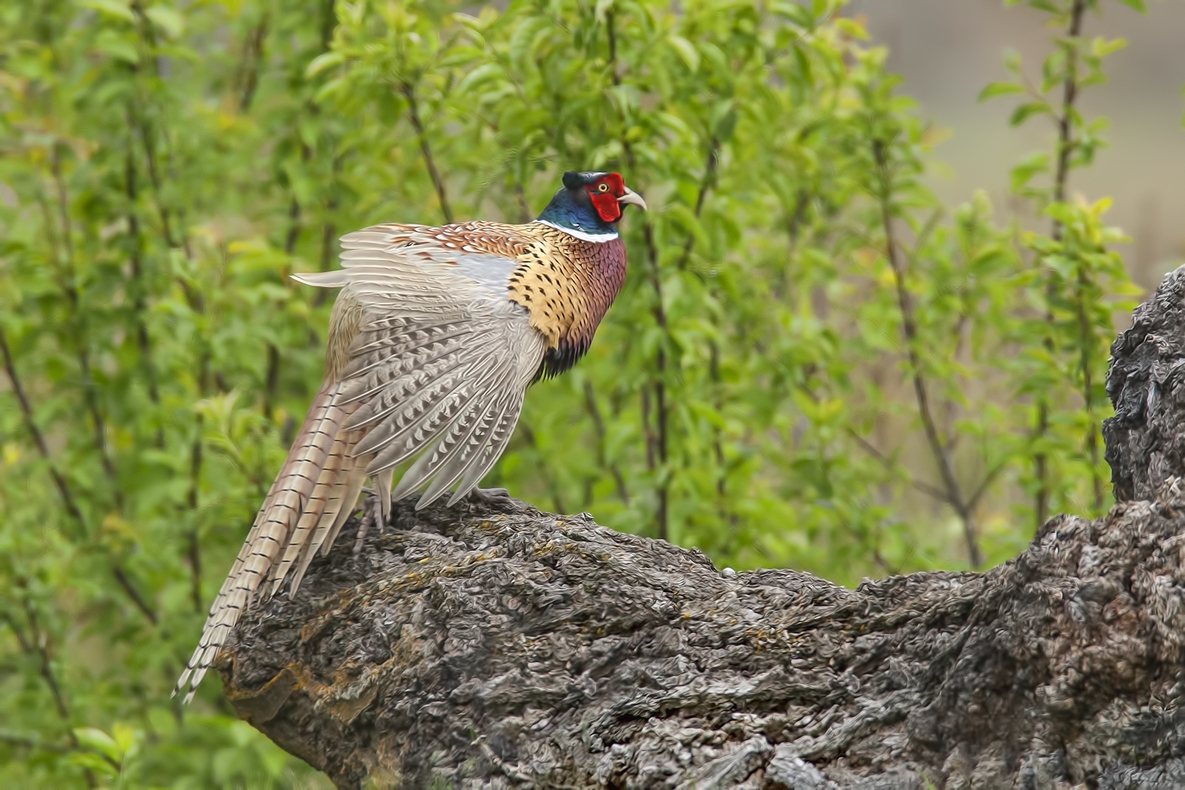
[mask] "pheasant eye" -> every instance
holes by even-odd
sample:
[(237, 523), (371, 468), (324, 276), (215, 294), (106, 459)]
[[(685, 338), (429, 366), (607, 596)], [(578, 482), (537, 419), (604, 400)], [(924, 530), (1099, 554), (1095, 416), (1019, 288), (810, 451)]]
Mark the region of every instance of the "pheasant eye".
[(609, 187), (607, 183), (602, 183), (598, 185), (598, 189), (600, 192), (604, 192), (608, 191)]

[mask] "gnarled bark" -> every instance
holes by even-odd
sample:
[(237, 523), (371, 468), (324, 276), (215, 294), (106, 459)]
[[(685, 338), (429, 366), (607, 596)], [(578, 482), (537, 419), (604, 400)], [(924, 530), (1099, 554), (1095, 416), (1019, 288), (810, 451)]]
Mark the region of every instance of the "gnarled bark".
[(1103, 519), (1056, 516), (1019, 557), (986, 573), (916, 573), (846, 589), (792, 570), (739, 573), (717, 569), (701, 553), (599, 527), (587, 516), (555, 516), (517, 503), (501, 510), (396, 507), (392, 530), (368, 538), (360, 555), (350, 553), (352, 525), (330, 557), (315, 561), (294, 601), (283, 594), (245, 615), (221, 667), (225, 692), (242, 715), (280, 745), (328, 773), (339, 787), (359, 787), (368, 775), (378, 786), (430, 787), (831, 788), (1095, 787), (1185, 787), (1185, 717), (1179, 699), (1185, 612), (1185, 486), (1179, 483), (1185, 447), (1185, 398), (1176, 396), (1185, 353), (1185, 269), (1172, 273), (1116, 344), (1107, 386), (1118, 412), (1104, 428), (1119, 504)]
[(1185, 415), (1185, 290), (1185, 266), (1167, 274), (1153, 296), (1134, 311), (1131, 327), (1120, 334), (1112, 346), (1112, 357), (1107, 376), (1107, 392), (1115, 408), (1115, 416), (1103, 422), (1103, 433), (1106, 444), (1106, 459), (1112, 470), (1113, 490), (1118, 501), (1154, 499), (1164, 479), (1185, 474), (1185, 434), (1181, 423)]

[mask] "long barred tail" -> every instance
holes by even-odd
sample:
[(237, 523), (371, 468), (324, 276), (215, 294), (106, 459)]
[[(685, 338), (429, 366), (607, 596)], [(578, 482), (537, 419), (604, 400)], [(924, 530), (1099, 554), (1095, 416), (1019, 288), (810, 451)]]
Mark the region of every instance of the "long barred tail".
[(174, 688), (173, 695), (189, 684), (185, 702), (191, 701), (198, 685), (214, 662), (240, 615), (266, 580), (273, 582), (260, 593), (264, 600), (275, 592), (295, 565), (291, 588), (294, 593), (318, 548), (327, 554), (359, 495), (365, 475), (366, 459), (355, 459), (350, 451), (361, 436), (341, 428), (349, 415), (358, 408), (356, 403), (340, 405), (340, 383), (325, 384), (314, 398), (297, 437), (258, 514), (246, 540), (211, 607), (199, 643)]

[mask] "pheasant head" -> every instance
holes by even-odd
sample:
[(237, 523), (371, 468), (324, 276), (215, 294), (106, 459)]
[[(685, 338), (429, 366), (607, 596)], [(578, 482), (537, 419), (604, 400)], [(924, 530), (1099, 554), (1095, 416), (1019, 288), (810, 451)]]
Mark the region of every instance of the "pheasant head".
[(609, 172), (583, 171), (569, 171), (564, 173), (562, 186), (539, 216), (539, 221), (575, 235), (579, 238), (593, 237), (587, 240), (600, 240), (617, 235), (616, 224), (621, 218), (626, 206), (632, 204), (646, 210), (646, 204), (641, 197), (626, 186), (620, 174)]

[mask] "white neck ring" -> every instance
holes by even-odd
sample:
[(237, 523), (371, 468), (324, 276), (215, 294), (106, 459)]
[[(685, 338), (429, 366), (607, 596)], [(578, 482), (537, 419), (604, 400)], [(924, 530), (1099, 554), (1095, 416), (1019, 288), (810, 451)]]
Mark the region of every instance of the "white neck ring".
[(534, 222), (548, 226), (566, 234), (585, 241), (601, 243), (619, 238), (619, 234), (615, 231), (605, 234), (596, 234), (570, 228), (567, 228), (546, 220), (536, 219)]

